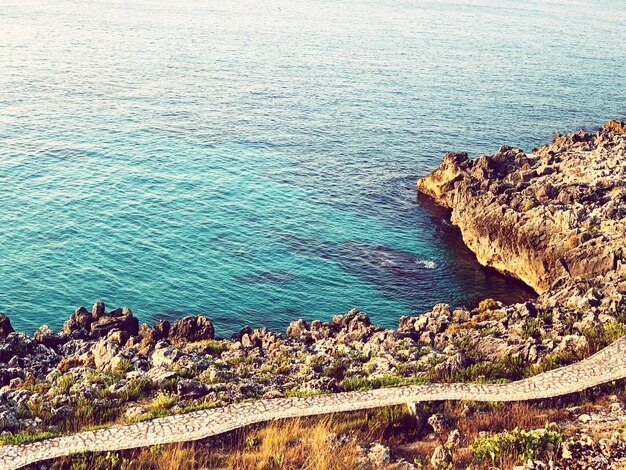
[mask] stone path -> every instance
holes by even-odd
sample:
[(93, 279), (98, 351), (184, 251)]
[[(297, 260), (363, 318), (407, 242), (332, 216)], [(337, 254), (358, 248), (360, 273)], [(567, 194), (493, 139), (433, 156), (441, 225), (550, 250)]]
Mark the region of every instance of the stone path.
[(0, 469), (8, 470), (44, 460), (84, 451), (110, 451), (201, 439), (234, 430), (252, 424), (278, 419), (351, 411), (408, 403), (443, 400), (502, 401), (522, 401), (560, 396), (626, 377), (626, 336), (594, 355), (577, 363), (516, 382), (504, 384), (467, 384), (463, 383), (416, 385), (376, 390), (319, 395), (305, 398), (285, 398), (262, 400), (167, 417), (130, 425), (118, 426), (20, 445), (0, 446)]

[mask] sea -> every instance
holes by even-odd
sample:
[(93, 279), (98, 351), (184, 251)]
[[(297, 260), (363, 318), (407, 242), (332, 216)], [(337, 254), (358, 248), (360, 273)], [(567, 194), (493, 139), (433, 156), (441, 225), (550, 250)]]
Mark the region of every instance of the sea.
[(104, 300), (109, 308), (129, 306), (143, 323), (201, 313), (214, 320), (217, 335), (226, 336), (246, 325), (281, 330), (297, 318), (326, 320), (356, 307), (387, 328), (396, 326), (400, 316), (422, 314), (438, 303), (472, 307), (486, 297), (518, 303), (535, 295), (523, 284), (479, 265), (448, 218), (449, 214), (416, 194), (416, 179), (435, 169), (446, 151), (467, 151), (472, 157), (495, 152), (503, 143), (529, 151), (561, 132), (596, 128), (609, 119), (626, 117), (626, 3), (622, 0), (61, 0), (0, 0), (0, 311), (8, 315), (17, 330), (31, 332), (44, 323), (58, 330), (76, 307)]

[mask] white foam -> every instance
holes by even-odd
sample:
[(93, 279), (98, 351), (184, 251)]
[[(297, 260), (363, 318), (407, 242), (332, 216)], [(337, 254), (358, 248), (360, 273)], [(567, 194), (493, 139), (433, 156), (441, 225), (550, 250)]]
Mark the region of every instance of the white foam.
[(428, 269), (434, 269), (436, 268), (436, 264), (434, 261), (426, 260), (416, 260), (415, 263)]

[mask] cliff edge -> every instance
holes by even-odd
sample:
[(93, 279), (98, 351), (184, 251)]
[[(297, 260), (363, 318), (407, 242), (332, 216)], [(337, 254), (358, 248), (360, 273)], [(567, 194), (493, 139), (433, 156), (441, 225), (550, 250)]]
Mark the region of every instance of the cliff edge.
[(619, 121), (611, 121), (594, 133), (581, 131), (565, 135), (557, 133), (551, 143), (538, 147), (528, 154), (516, 148), (502, 146), (497, 153), (470, 160), (466, 153), (448, 153), (440, 166), (429, 175), (418, 180), (417, 187), (420, 192), (431, 197), (438, 203), (452, 210), (451, 221), (460, 228), (465, 243), (476, 255), (480, 263), (522, 280), (539, 293), (547, 292), (555, 282), (579, 277), (588, 278), (626, 269), (626, 251), (623, 244), (626, 231), (626, 125)]

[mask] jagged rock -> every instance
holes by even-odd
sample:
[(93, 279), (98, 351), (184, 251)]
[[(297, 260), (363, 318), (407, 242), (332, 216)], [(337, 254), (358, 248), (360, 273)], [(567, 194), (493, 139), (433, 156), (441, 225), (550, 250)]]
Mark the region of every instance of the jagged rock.
[(291, 323), (290, 324), (286, 331), (286, 335), (289, 337), (300, 337), (303, 333), (308, 332), (308, 325), (302, 318)]
[(12, 430), (17, 428), (19, 424), (19, 421), (14, 412), (8, 409), (0, 409), (0, 429), (5, 430)]
[(555, 348), (555, 352), (566, 351), (570, 353), (574, 352), (577, 353), (582, 353), (588, 351), (589, 347), (589, 343), (587, 339), (583, 336), (575, 335), (568, 335), (563, 337), (559, 345)]
[(153, 367), (147, 371), (147, 377), (154, 385), (158, 386), (162, 384), (167, 380), (171, 379), (176, 377), (176, 373), (169, 370), (163, 367)]
[(449, 449), (445, 446), (440, 445), (435, 448), (432, 455), (430, 460), (431, 464), (434, 469), (447, 469), (452, 463), (452, 456)]
[(107, 340), (116, 343), (121, 346), (125, 345), (129, 338), (129, 333), (125, 331), (119, 330), (114, 330), (109, 332), (107, 336)]
[[(589, 277), (608, 274), (626, 261), (622, 236), (626, 231), (626, 218), (615, 215), (624, 213), (625, 202), (620, 189), (626, 179), (626, 166), (622, 164), (626, 151), (626, 134), (615, 130), (608, 124), (594, 135), (584, 132), (565, 136), (557, 135), (552, 143), (541, 146), (528, 155), (518, 149), (504, 146), (496, 153), (470, 160), (466, 154), (448, 153), (439, 168), (418, 182), (419, 191), (432, 197), (440, 204), (452, 210), (451, 221), (461, 229), (465, 241), (481, 263), (517, 277), (541, 293), (546, 291), (561, 278)], [(617, 201), (613, 207), (604, 203), (610, 200)]]
[(124, 413), (124, 417), (128, 420), (132, 421), (138, 418), (147, 412), (147, 409), (143, 406), (135, 403), (131, 403), (127, 408)]
[(98, 320), (100, 318), (105, 314), (106, 308), (105, 304), (102, 302), (98, 302), (93, 305), (92, 310), (92, 317), (94, 320)]
[(390, 464), (391, 460), (391, 454), (389, 448), (379, 443), (374, 443), (370, 448), (367, 454), (368, 459), (373, 466), (380, 467)]
[(114, 357), (120, 352), (120, 345), (103, 338), (94, 345), (93, 350), (93, 354), (96, 368), (100, 370), (105, 369), (109, 369), (113, 366), (112, 362)]
[(476, 361), (462, 353), (457, 353), (447, 359), (442, 363), (435, 366), (435, 370), (439, 373), (443, 373), (450, 377), (451, 377), (465, 369), (475, 363)]
[(214, 328), (212, 323), (205, 315), (200, 315), (196, 316), (189, 316), (175, 321), (171, 327), (169, 334), (169, 339), (175, 344), (189, 343), (214, 338)]
[(124, 332), (131, 336), (137, 335), (139, 327), (137, 318), (133, 316), (132, 312), (128, 311), (126, 312), (120, 311), (120, 314), (114, 311), (109, 314), (100, 317), (90, 324), (91, 337), (98, 338), (108, 335), (112, 330), (119, 330)]
[(154, 329), (155, 335), (155, 340), (159, 341), (157, 340), (168, 338), (170, 330), (171, 327), (169, 322), (166, 320), (161, 320), (155, 325)]
[(433, 428), (433, 431), (437, 434), (441, 434), (445, 430), (445, 426), (446, 422), (445, 418), (441, 413), (437, 413), (430, 416), (427, 421), (429, 425)]
[(159, 342), (152, 353), (150, 358), (154, 367), (165, 367), (170, 366), (182, 357), (182, 352), (178, 348), (168, 345), (164, 343)]
[(0, 312), (0, 339), (5, 337), (14, 332), (14, 330), (8, 317)]
[(62, 338), (57, 337), (54, 332), (47, 325), (43, 325), (37, 329), (33, 335), (35, 341), (49, 347), (53, 347), (59, 344), (62, 340)]
[(206, 394), (207, 390), (205, 385), (198, 381), (193, 379), (183, 379), (178, 382), (177, 387), (177, 391), (178, 395), (184, 398), (197, 398), (202, 396)]
[(64, 333), (69, 334), (81, 331), (85, 333), (89, 331), (93, 318), (91, 314), (85, 307), (82, 306), (75, 310), (75, 311), (69, 319), (64, 323), (64, 327), (63, 329)]
[(243, 347), (248, 348), (252, 348), (257, 347), (261, 345), (261, 340), (258, 336), (246, 334), (244, 334), (241, 339), (241, 343)]

